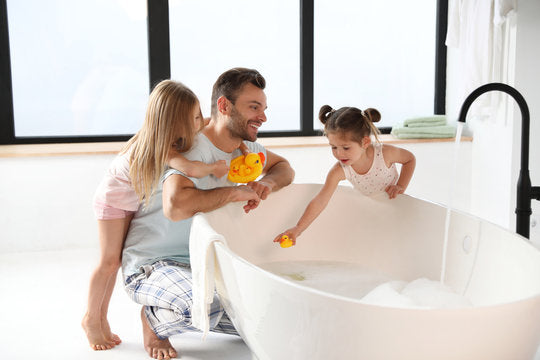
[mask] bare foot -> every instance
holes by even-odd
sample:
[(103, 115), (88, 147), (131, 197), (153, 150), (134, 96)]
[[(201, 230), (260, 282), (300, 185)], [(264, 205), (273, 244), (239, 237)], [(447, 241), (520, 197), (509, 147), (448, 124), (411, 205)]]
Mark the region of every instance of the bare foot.
[(101, 325), (101, 321), (92, 321), (86, 313), (83, 319), (82, 324), (81, 324), (86, 333), (90, 346), (94, 350), (108, 350), (116, 346), (114, 341), (107, 340), (102, 331)]
[(157, 359), (169, 359), (177, 357), (177, 352), (172, 346), (168, 339), (160, 340), (150, 327), (145, 316), (143, 307), (141, 311), (141, 316), (143, 331), (144, 346), (150, 357)]
[(113, 333), (111, 333), (112, 337), (112, 341), (117, 345), (119, 345), (122, 341), (119, 336)]
[(102, 318), (101, 321), (101, 329), (104, 336), (108, 341), (114, 343), (115, 345), (119, 345), (122, 342), (119, 336), (111, 332), (111, 330), (108, 322), (106, 318)]

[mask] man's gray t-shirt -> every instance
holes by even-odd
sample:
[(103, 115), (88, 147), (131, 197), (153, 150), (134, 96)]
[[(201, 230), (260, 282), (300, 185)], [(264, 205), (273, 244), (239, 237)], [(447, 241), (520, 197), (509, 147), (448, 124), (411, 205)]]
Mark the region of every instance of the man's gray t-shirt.
[[(140, 272), (140, 268), (145, 265), (151, 264), (159, 260), (170, 259), (189, 265), (189, 234), (192, 218), (174, 222), (168, 219), (163, 215), (162, 198), (162, 189), (160, 185), (151, 198), (149, 207), (145, 208), (141, 205), (131, 222), (124, 247), (122, 259), (122, 266), (124, 277)], [(225, 160), (229, 166), (231, 160), (243, 154), (237, 149), (231, 153), (224, 152), (219, 149), (203, 134), (198, 134), (191, 150), (182, 154), (189, 160), (213, 163), (219, 160)], [(227, 180), (227, 175), (220, 178), (210, 175), (202, 178), (196, 178), (188, 177), (194, 184), (196, 188), (206, 190), (235, 184)], [(253, 142), (243, 141), (251, 152), (262, 152), (267, 159), (266, 151), (262, 145)], [(169, 176), (176, 174), (186, 176), (177, 170), (167, 169), (162, 178), (162, 183)]]

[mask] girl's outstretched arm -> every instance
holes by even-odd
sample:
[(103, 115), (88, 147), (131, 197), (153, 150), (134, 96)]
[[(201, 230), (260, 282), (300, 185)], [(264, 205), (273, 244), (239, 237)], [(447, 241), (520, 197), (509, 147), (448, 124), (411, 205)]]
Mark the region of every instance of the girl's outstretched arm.
[(207, 176), (211, 174), (219, 178), (228, 173), (229, 168), (224, 160), (217, 161), (209, 164), (198, 161), (189, 161), (175, 150), (170, 150), (168, 165), (173, 168), (182, 172), (189, 177), (200, 178)]
[(303, 214), (294, 227), (286, 230), (274, 238), (274, 242), (280, 242), (282, 236), (287, 235), (292, 241), (294, 245), (296, 242), (296, 238), (300, 236), (319, 215), (324, 210), (335, 191), (340, 181), (345, 179), (345, 175), (343, 170), (339, 163), (336, 163), (331, 169), (327, 175), (325, 183), (318, 194), (313, 198), (306, 208)]
[[(188, 160), (174, 149), (171, 149), (169, 153), (168, 166), (177, 170), (181, 171), (189, 177), (200, 178), (210, 175), (213, 175), (220, 178), (227, 174), (229, 170), (225, 160), (221, 160), (208, 164), (198, 161), (192, 161)], [(246, 145), (242, 142), (239, 148), (244, 155), (250, 154), (250, 152)]]
[(402, 194), (406, 189), (413, 175), (416, 163), (415, 156), (407, 150), (390, 145), (385, 144), (383, 147), (383, 155), (388, 166), (394, 163), (398, 163), (402, 164), (399, 179), (395, 185), (389, 185), (385, 190), (388, 194), (390, 199), (395, 198), (398, 194)]

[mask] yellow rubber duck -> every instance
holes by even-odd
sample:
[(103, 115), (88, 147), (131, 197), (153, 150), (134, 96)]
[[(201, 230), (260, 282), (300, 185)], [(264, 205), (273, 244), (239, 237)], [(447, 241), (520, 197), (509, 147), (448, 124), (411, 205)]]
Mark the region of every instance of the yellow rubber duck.
[(286, 235), (281, 236), (280, 245), (283, 248), (287, 248), (292, 246), (293, 244), (292, 240)]
[(254, 180), (261, 175), (263, 169), (265, 158), (264, 154), (261, 152), (257, 153), (250, 153), (246, 155), (242, 155), (237, 157), (231, 161), (230, 167), (228, 175), (228, 180), (232, 182), (239, 183), (246, 183)]

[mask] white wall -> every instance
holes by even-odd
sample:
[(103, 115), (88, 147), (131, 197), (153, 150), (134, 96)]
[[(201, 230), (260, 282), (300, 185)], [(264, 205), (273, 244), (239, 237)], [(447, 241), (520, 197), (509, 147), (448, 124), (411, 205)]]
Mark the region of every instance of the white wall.
[[(97, 247), (97, 230), (92, 209), (92, 195), (114, 155), (87, 155), (77, 156), (0, 158), (0, 253), (18, 251), (34, 251)], [(407, 193), (418, 197), (437, 202), (447, 203), (450, 184), (453, 155), (453, 143), (423, 143), (404, 146), (417, 155), (417, 169)], [(329, 147), (276, 148), (272, 150), (288, 159), (296, 171), (295, 183), (323, 183), (328, 170), (335, 161), (332, 156)], [(468, 209), (470, 170), (469, 162), (471, 142), (461, 145), (455, 199), (452, 206), (465, 211)], [(294, 204), (299, 207), (307, 204)]]
[(4, 158), (0, 159), (0, 239), (0, 253), (11, 251), (30, 251), (53, 250), (94, 246), (97, 242), (97, 228), (93, 217), (92, 202), (93, 194), (113, 156), (67, 156)]
[[(443, 204), (449, 204), (450, 189), (452, 180), (454, 178), (454, 195), (450, 205), (454, 208), (468, 212), (470, 208), (470, 179), (471, 175), (470, 160), (472, 146), (471, 142), (460, 143), (458, 156), (457, 175), (453, 176), (455, 146), (454, 142), (443, 142), (441, 143), (419, 143), (399, 144), (395, 145), (406, 149), (415, 154), (417, 162), (415, 172), (406, 193), (423, 199)], [(289, 159), (296, 172), (295, 183), (323, 183), (330, 168), (336, 161), (328, 147), (300, 148), (277, 148), (271, 150)], [(340, 184), (350, 186), (346, 180)]]

